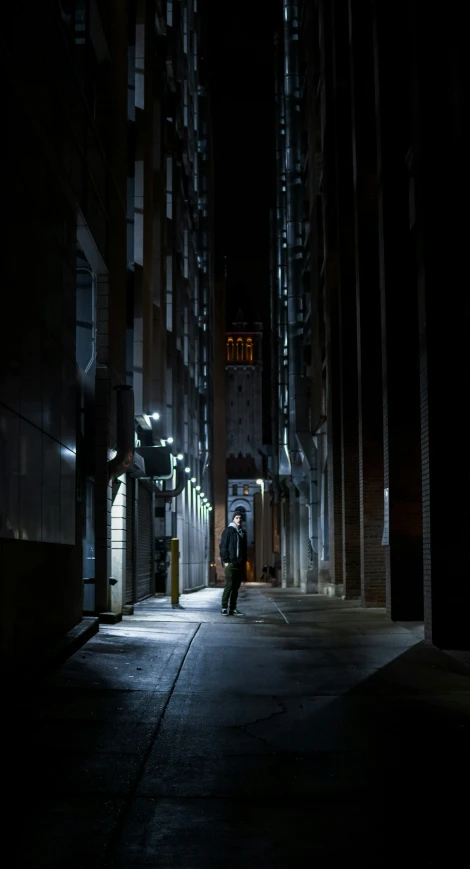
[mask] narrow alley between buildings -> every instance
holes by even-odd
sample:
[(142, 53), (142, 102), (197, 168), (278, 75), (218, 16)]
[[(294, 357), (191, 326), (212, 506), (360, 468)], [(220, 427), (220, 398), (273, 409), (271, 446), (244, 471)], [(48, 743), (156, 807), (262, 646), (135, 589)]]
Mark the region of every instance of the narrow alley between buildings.
[(162, 869), (222, 869), (335, 866), (352, 859), (366, 867), (417, 866), (458, 866), (468, 819), (468, 795), (457, 793), (456, 782), (469, 778), (470, 660), (467, 653), (442, 652), (424, 641), (421, 623), (392, 623), (381, 609), (362, 609), (357, 602), (253, 584), (242, 587), (238, 605), (245, 616), (224, 618), (220, 612), (220, 589), (208, 588), (181, 597), (177, 608), (162, 594), (142, 602), (118, 624), (105, 625), (59, 666), (49, 669), (33, 682), (15, 673), (6, 710), (11, 739), (6, 744), (11, 777), (7, 784), (7, 823), (15, 832), (16, 866), (46, 869), (158, 867)]

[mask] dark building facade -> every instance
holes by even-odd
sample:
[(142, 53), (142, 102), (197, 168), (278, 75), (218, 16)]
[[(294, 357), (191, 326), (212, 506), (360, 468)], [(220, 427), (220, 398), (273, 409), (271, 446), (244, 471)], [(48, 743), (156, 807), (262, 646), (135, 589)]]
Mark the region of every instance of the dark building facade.
[(364, 606), (385, 606), (392, 619), (424, 619), (427, 639), (443, 648), (468, 648), (470, 587), (465, 541), (469, 518), (465, 415), (469, 392), (468, 307), (459, 201), (466, 179), (464, 149), (464, 50), (461, 6), (452, 3), (438, 14), (417, 3), (385, 4), (342, 0), (292, 3), (285, 0), (278, 42), (276, 172), (276, 200), (272, 223), (272, 306), (274, 341), (274, 378), (278, 412), (273, 418), (274, 469), (271, 486), (280, 516), (282, 584), (361, 600)]
[[(127, 2), (113, 5), (102, 0), (64, 0), (8, 10), (2, 22), (2, 70), (5, 83), (7, 154), (2, 196), (8, 223), (3, 252), (4, 329), (0, 349), (0, 434), (3, 456), (0, 474), (0, 576), (2, 587), (2, 650), (7, 659), (50, 644), (78, 624), (84, 615), (119, 619), (125, 606), (167, 587), (167, 538), (178, 535), (181, 541), (181, 588), (207, 584), (210, 557), (212, 356), (211, 346), (212, 290), (210, 142), (209, 104), (199, 72), (202, 26), (196, 3)], [(142, 456), (146, 447), (160, 448), (166, 463), (165, 473)]]

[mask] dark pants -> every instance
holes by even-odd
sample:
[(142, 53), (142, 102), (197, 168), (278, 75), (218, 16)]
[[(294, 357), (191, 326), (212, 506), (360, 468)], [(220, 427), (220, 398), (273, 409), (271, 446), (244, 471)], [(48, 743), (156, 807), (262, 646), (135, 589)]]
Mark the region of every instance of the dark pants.
[(225, 569), (225, 586), (222, 598), (222, 609), (226, 608), (232, 611), (236, 609), (238, 593), (241, 584), (244, 579), (244, 570), (242, 566), (236, 566), (229, 564)]

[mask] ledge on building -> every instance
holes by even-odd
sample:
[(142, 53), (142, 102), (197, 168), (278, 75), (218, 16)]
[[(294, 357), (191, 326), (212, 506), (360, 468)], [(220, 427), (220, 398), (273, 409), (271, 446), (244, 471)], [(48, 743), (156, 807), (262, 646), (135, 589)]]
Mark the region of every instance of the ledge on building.
[(122, 613), (106, 612), (101, 612), (98, 616), (100, 624), (116, 624), (122, 621)]
[(34, 678), (39, 678), (44, 675), (49, 671), (61, 665), (65, 660), (71, 656), (99, 631), (99, 621), (97, 617), (83, 617), (79, 623), (71, 629), (63, 636), (35, 656), (35, 660), (30, 671), (30, 675)]

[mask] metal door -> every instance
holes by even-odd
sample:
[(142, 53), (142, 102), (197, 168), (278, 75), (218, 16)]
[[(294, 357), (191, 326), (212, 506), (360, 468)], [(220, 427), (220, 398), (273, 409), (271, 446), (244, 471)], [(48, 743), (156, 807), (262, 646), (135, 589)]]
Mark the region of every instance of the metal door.
[(126, 482), (126, 565), (125, 604), (131, 604), (135, 602), (135, 498), (135, 480), (128, 476)]
[(153, 501), (152, 494), (144, 484), (139, 481), (138, 486), (137, 509), (137, 544), (136, 549), (137, 553), (136, 566), (136, 601), (149, 597), (153, 592), (153, 521), (152, 511), (153, 507)]

